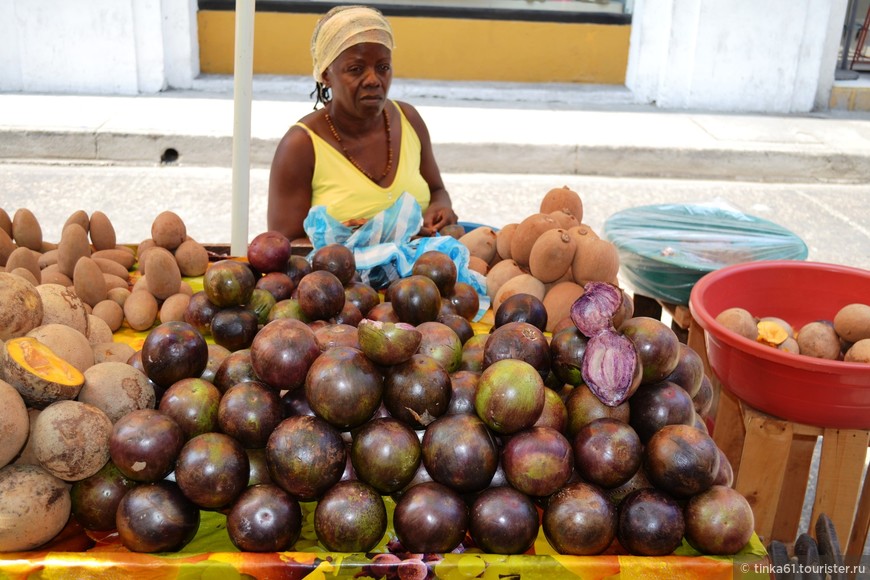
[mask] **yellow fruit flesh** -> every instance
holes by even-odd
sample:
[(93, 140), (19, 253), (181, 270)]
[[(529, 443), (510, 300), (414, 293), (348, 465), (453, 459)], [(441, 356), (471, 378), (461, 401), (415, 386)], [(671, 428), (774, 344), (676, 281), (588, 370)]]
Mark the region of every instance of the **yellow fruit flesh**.
[(768, 346), (777, 346), (783, 343), (788, 337), (788, 331), (775, 321), (761, 321), (757, 323), (758, 331), (758, 336), (757, 341)]
[(84, 378), (82, 373), (70, 364), (58, 356), (45, 345), (31, 337), (21, 337), (6, 341), (7, 354), (26, 371), (40, 378), (60, 385), (71, 386), (78, 386), (84, 383)]

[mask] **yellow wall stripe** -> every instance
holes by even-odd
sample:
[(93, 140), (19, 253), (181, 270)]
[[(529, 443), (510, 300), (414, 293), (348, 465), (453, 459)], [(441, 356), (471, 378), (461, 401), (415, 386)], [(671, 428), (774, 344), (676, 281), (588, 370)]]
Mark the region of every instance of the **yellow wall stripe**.
[[(397, 47), (393, 57), (396, 75), (405, 78), (526, 82), (556, 82), (610, 84), (624, 84), (628, 57), (630, 26), (581, 23), (532, 22), (442, 18), (391, 17)], [(309, 14), (257, 12), (255, 18), (254, 73), (261, 74), (306, 75), (311, 74), (310, 36), (319, 15)], [(234, 11), (203, 11), (198, 12), (200, 65), (202, 73), (231, 74), (233, 65), (234, 27)]]

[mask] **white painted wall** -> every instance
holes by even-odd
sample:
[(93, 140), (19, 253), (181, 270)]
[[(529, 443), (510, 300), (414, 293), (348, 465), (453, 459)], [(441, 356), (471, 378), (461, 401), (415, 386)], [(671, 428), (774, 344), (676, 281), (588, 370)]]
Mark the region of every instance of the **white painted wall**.
[[(848, 0), (635, 0), (626, 84), (640, 102), (653, 102), (662, 108), (730, 111), (801, 112), (826, 108), (834, 79), (838, 51)], [(196, 0), (0, 0), (0, 91), (121, 94), (153, 93), (169, 88), (190, 88), (199, 71)]]
[(123, 94), (154, 93), (171, 86), (182, 88), (190, 86), (199, 72), (198, 47), (196, 40), (196, 0), (0, 0), (0, 91)]
[(636, 0), (634, 13), (626, 83), (639, 100), (654, 103), (663, 108), (717, 110), (724, 111), (807, 112), (818, 106), (824, 108), (833, 83), (837, 52), (848, 0), (673, 0)]

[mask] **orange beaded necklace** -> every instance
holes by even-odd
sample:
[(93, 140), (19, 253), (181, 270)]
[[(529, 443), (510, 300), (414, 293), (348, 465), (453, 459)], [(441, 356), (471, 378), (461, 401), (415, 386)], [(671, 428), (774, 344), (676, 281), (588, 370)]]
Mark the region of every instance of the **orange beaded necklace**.
[(389, 116), (385, 108), (383, 113), (386, 136), (387, 150), (387, 162), (384, 171), (377, 179), (359, 164), (348, 151), (333, 123), (328, 111), (324, 110), (325, 118), (329, 128), (333, 136), (338, 143), (348, 161), (369, 179), (377, 184), (391, 172), (393, 163), (393, 150), (391, 140), (391, 129)]

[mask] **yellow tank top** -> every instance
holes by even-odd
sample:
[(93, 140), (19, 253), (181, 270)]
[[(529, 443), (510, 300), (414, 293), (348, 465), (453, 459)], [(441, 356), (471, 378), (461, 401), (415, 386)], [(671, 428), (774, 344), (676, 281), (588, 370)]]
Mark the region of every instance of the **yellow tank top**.
[(308, 132), (314, 148), (315, 164), (312, 182), (312, 206), (325, 205), (327, 213), (340, 222), (360, 218), (370, 218), (395, 203), (404, 191), (410, 193), (425, 211), (430, 201), (429, 186), (420, 173), (421, 147), (419, 137), (397, 104), (400, 113), (402, 129), (397, 171), (394, 181), (387, 187), (382, 187), (369, 179), (348, 161), (345, 156), (303, 124), (296, 124)]

